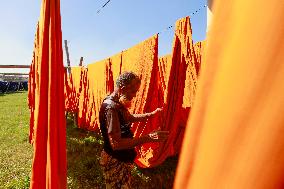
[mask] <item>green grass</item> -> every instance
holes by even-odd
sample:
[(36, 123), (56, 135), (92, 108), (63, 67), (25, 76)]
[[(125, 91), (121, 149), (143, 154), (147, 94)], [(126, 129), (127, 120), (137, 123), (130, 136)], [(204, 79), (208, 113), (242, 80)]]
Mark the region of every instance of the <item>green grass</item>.
[(31, 170), (32, 152), (32, 146), (28, 143), (29, 123), (29, 110), (27, 106), (27, 92), (20, 92), (16, 93), (6, 94), (0, 96), (0, 188), (29, 188), (29, 178)]
[[(27, 95), (26, 91), (21, 93), (17, 93), (2, 95), (0, 95), (0, 147), (1, 151), (0, 156), (0, 188), (17, 188), (22, 189), (29, 188), (29, 183), (31, 170), (32, 152), (33, 154), (32, 146), (28, 143), (29, 123), (29, 111), (27, 105)], [(102, 149), (102, 139), (100, 135), (96, 133), (77, 128), (73, 123), (72, 116), (67, 116), (67, 157), (68, 169), (67, 176), (68, 188), (76, 189), (85, 188), (105, 188), (101, 169), (99, 165), (100, 154)], [(142, 169), (135, 167), (132, 172), (136, 188), (156, 188), (172, 188), (178, 157), (173, 157), (167, 159), (162, 165), (151, 169)]]

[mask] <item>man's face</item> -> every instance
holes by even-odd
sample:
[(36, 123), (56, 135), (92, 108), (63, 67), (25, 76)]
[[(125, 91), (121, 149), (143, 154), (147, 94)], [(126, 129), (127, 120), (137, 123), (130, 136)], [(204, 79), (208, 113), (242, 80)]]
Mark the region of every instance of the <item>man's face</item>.
[(132, 80), (130, 84), (126, 86), (122, 89), (122, 93), (128, 100), (132, 100), (136, 95), (137, 91), (138, 91), (140, 86), (140, 82), (136, 80)]

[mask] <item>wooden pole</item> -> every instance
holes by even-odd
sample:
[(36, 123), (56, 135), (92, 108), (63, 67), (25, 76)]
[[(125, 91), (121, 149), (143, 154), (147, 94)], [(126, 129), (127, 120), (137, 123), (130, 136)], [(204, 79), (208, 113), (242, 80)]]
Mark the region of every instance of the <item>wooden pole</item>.
[(68, 49), (67, 40), (64, 40), (65, 46), (66, 55), (67, 63), (67, 67), (68, 73), (70, 76), (71, 72), (71, 68), (70, 63), (69, 53)]
[(83, 66), (83, 57), (81, 57), (80, 60), (79, 66)]
[(30, 68), (30, 65), (0, 65), (0, 68)]

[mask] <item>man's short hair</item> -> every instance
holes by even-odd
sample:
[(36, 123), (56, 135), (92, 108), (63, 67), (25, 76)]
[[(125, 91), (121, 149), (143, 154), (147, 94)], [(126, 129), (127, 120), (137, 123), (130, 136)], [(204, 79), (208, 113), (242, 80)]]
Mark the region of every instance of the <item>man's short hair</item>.
[(133, 80), (138, 80), (136, 81), (141, 82), (141, 80), (135, 73), (130, 71), (131, 72), (125, 72), (120, 75), (116, 81), (116, 86), (121, 88), (121, 87), (125, 86), (124, 87), (130, 84)]

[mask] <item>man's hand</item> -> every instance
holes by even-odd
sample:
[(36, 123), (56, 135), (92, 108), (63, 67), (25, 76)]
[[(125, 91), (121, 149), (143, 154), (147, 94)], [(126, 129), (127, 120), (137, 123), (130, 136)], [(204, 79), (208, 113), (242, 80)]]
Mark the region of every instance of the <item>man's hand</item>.
[(162, 108), (158, 108), (151, 113), (153, 115), (157, 115), (162, 113), (163, 111), (163, 106)]
[(154, 131), (149, 134), (148, 135), (148, 136), (150, 140), (150, 142), (161, 142), (165, 141), (168, 137), (169, 135), (169, 131)]

